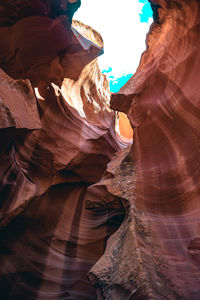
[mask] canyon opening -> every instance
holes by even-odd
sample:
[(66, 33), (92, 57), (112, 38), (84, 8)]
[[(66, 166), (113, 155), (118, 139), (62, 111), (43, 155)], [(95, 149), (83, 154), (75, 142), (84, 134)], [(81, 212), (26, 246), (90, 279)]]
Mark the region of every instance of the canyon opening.
[(74, 18), (92, 27), (100, 33), (104, 42), (104, 54), (98, 58), (100, 69), (107, 77), (110, 83), (110, 88), (111, 92), (118, 92), (121, 87), (126, 83), (135, 72), (139, 64), (140, 59), (143, 52), (146, 48), (146, 35), (149, 30), (149, 28), (153, 21), (153, 14), (151, 6), (148, 0), (125, 0), (123, 3), (119, 0), (101, 1), (83, 0), (81, 6), (74, 16)]
[(5, 300), (127, 300), (135, 299), (160, 300), (200, 300), (200, 294), (200, 198), (200, 168), (199, 164), (200, 148), (200, 50), (200, 0), (126, 0), (122, 1), (64, 0), (0, 0), (0, 253), (0, 299)]

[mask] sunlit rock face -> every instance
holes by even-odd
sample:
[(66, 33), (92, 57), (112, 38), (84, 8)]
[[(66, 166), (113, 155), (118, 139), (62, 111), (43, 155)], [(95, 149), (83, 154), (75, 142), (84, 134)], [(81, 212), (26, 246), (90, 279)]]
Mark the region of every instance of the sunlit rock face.
[[(0, 1), (0, 132), (1, 136), (0, 193), (0, 293), (2, 299), (28, 300), (33, 299), (117, 299), (184, 299), (199, 300), (200, 290), (199, 182), (199, 135), (200, 53), (199, 49), (200, 5), (198, 0), (151, 0), (155, 22), (151, 27), (147, 40), (147, 50), (143, 55), (137, 72), (119, 92), (112, 95), (111, 102), (112, 111), (109, 106), (110, 98), (109, 86), (105, 76), (101, 73), (95, 58), (103, 52), (102, 37), (90, 27), (72, 20), (73, 13), (80, 6), (80, 1), (65, 0), (11, 1)], [(130, 146), (132, 134), (125, 113), (128, 117), (134, 130), (134, 141)]]
[(199, 180), (200, 174), (199, 162), (200, 148), (200, 128), (199, 124), (200, 90), (199, 80), (200, 76), (200, 3), (196, 0), (187, 1), (181, 0), (158, 0), (153, 2), (155, 11), (156, 21), (151, 27), (147, 40), (147, 50), (143, 55), (137, 72), (118, 93), (112, 95), (111, 106), (115, 110), (126, 112), (134, 129), (134, 141), (129, 153), (122, 152), (110, 163), (105, 176), (98, 185), (89, 188), (88, 199), (92, 201), (95, 191), (103, 188), (120, 199), (128, 200), (130, 207), (127, 211), (127, 217), (120, 229), (109, 239), (105, 254), (90, 272), (90, 278), (99, 289), (100, 299), (140, 299), (200, 299), (200, 272), (199, 265), (200, 249), (199, 245), (200, 235), (200, 184)]
[[(0, 31), (1, 39), (0, 64), (2, 69), (0, 73), (0, 132), (1, 136), (0, 193), (0, 289), (1, 299), (27, 300), (32, 299), (97, 299), (96, 290), (87, 278), (87, 273), (104, 252), (107, 238), (118, 228), (124, 218), (124, 208), (107, 208), (96, 206), (87, 208), (85, 195), (88, 187), (100, 180), (115, 152), (127, 146), (126, 141), (115, 132), (116, 122), (116, 113), (109, 108), (110, 92), (106, 77), (100, 71), (95, 59), (102, 51), (103, 45), (101, 36), (89, 27), (78, 22), (74, 22), (71, 28), (71, 15), (67, 9), (68, 3), (80, 3), (75, 1), (1, 1), (1, 24)], [(61, 8), (66, 4), (66, 9), (55, 15), (46, 12), (47, 4), (62, 3)], [(56, 70), (64, 69), (62, 76)]]

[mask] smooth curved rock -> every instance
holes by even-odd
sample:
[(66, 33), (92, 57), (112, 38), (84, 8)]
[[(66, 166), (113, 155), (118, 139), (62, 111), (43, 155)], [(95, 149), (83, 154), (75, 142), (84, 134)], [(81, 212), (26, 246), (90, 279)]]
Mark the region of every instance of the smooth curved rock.
[[(3, 73), (5, 80), (0, 83), (0, 93), (2, 101), (1, 115), (5, 118), (3, 125), (4, 129), (4, 141), (8, 129), (20, 130), (24, 126), (25, 132), (21, 131), (9, 140), (7, 146), (2, 149), (1, 158), (1, 183), (0, 256), (0, 291), (2, 299), (59, 299), (63, 298), (80, 299), (96, 299), (96, 292), (87, 278), (87, 273), (104, 251), (107, 238), (118, 228), (124, 218), (124, 210), (118, 211), (114, 209), (90, 210), (85, 209), (85, 196), (88, 186), (98, 181), (105, 171), (108, 162), (116, 151), (127, 145), (118, 139), (115, 130), (115, 113), (110, 110), (109, 105), (110, 96), (109, 85), (105, 76), (100, 71), (96, 60), (87, 63), (98, 54), (95, 49), (102, 49), (102, 39), (98, 33), (81, 23), (74, 22), (75, 46), (80, 46), (84, 49), (91, 49), (91, 57), (76, 56), (75, 61), (79, 70), (83, 69), (78, 80), (65, 79), (61, 89), (46, 78), (39, 82), (34, 91), (28, 81), (19, 80), (15, 81)], [(20, 26), (21, 22), (37, 20), (46, 20), (52, 22), (49, 17), (37, 17), (33, 16), (22, 20), (11, 26)], [(71, 55), (69, 51), (62, 56), (64, 64), (67, 56)], [(70, 69), (74, 70), (73, 61), (68, 61)], [(41, 48), (44, 52), (40, 59), (45, 60), (46, 50)], [(37, 68), (36, 76), (42, 75)], [(53, 50), (49, 44), (49, 51)], [(21, 65), (27, 67), (27, 63)], [(10, 66), (11, 71), (15, 69)], [(22, 59), (29, 59), (22, 56)], [(21, 100), (19, 105), (18, 98)]]
[[(152, 25), (147, 38), (147, 49), (143, 55), (137, 72), (118, 93), (112, 95), (111, 108), (126, 112), (134, 129), (134, 140), (129, 154), (124, 153), (122, 161), (118, 156), (106, 172), (110, 175), (101, 180), (111, 194), (129, 201), (130, 208), (127, 213), (127, 217), (120, 229), (109, 240), (105, 254), (93, 268), (90, 273), (90, 278), (99, 290), (99, 299), (199, 299), (200, 294), (199, 247), (199, 230), (200, 214), (199, 195), (200, 187), (199, 183), (200, 171), (199, 165), (200, 133), (199, 127), (200, 63), (200, 1), (174, 1), (160, 0), (151, 2), (160, 6), (158, 10), (159, 16), (157, 22)], [(95, 191), (96, 185), (89, 190)]]
[[(134, 141), (130, 146), (131, 131), (124, 134), (119, 120), (122, 115), (118, 115), (109, 108), (110, 93), (108, 83), (94, 59), (102, 51), (103, 45), (101, 36), (89, 27), (79, 22), (74, 22), (71, 28), (71, 17), (79, 1), (28, 1), (2, 1), (0, 5), (0, 34), (2, 38), (0, 58), (0, 66), (15, 78), (27, 78), (31, 80), (34, 90), (28, 81), (13, 79), (1, 72), (0, 95), (0, 132), (1, 136), (0, 195), (1, 205), (0, 226), (0, 290), (2, 299), (28, 300), (33, 299), (160, 299), (185, 299), (198, 300), (200, 293), (199, 253), (200, 249), (199, 224), (199, 162), (200, 136), (199, 128), (200, 60), (199, 48), (200, 6), (198, 0), (151, 0), (156, 22), (151, 26), (147, 41), (147, 49), (143, 55), (137, 72), (119, 92), (112, 95), (111, 108), (127, 114), (134, 130)], [(42, 25), (35, 38), (29, 36), (38, 26), (40, 21)], [(49, 49), (44, 49), (44, 36), (48, 36)], [(30, 41), (30, 45), (24, 44), (23, 40)], [(25, 24), (31, 24), (30, 28), (26, 29)], [(15, 30), (14, 36), (7, 34)], [(86, 279), (89, 271), (90, 282)], [(58, 3), (57, 9), (51, 9)]]
[(82, 71), (85, 66), (97, 57), (103, 52), (103, 48), (98, 46), (87, 39), (71, 27), (71, 20), (67, 14), (60, 14), (54, 19), (46, 15), (42, 15), (42, 12), (31, 16), (28, 10), (23, 9), (27, 14), (23, 17), (19, 15), (20, 19), (10, 26), (0, 26), (0, 37), (1, 41), (0, 48), (0, 66), (7, 74), (15, 79), (30, 79), (33, 86), (37, 87), (42, 82), (52, 82), (61, 87), (64, 78), (68, 78), (77, 80)]

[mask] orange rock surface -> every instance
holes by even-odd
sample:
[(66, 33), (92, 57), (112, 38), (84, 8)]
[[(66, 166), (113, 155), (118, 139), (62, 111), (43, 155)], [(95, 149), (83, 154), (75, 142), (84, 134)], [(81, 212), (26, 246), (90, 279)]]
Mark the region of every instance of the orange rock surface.
[(136, 73), (118, 93), (111, 95), (106, 77), (101, 73), (96, 59), (103, 51), (103, 42), (99, 33), (78, 21), (72, 21), (73, 14), (80, 5), (79, 0), (48, 0), (26, 1), (1, 0), (0, 5), (0, 153), (0, 295), (3, 300), (90, 299), (122, 300), (135, 299), (180, 299), (199, 300), (200, 296), (200, 241), (199, 226), (200, 222), (199, 187), (200, 170), (198, 166), (200, 143), (199, 121), (200, 67), (200, 3), (196, 0), (151, 0), (155, 20), (147, 37), (147, 48), (142, 57)]
[[(80, 299), (96, 299), (96, 291), (87, 278), (87, 273), (103, 253), (107, 239), (120, 225), (124, 216), (124, 210), (119, 212), (114, 209), (98, 211), (85, 209), (85, 196), (88, 186), (98, 181), (106, 170), (107, 164), (115, 152), (126, 146), (126, 141), (118, 140), (115, 130), (115, 114), (109, 107), (110, 94), (108, 81), (99, 69), (95, 58), (102, 53), (103, 45), (101, 36), (91, 28), (81, 23), (74, 21), (71, 27), (70, 16), (67, 10), (54, 16), (33, 11), (32, 1), (25, 1), (33, 15), (13, 17), (11, 24), (4, 23), (0, 29), (1, 40), (0, 61), (1, 70), (0, 77), (0, 115), (1, 153), (0, 176), (1, 180), (0, 191), (0, 264), (0, 291), (2, 299), (59, 299), (63, 298)], [(2, 2), (7, 10), (11, 6), (13, 12), (15, 2)], [(23, 11), (23, 5), (21, 1), (19, 13)]]
[[(90, 273), (90, 278), (99, 287), (104, 299), (199, 299), (200, 295), (199, 242), (199, 228), (200, 214), (199, 193), (200, 187), (199, 183), (200, 171), (199, 165), (200, 133), (199, 127), (200, 63), (200, 1), (174, 1), (160, 0), (151, 2), (157, 5), (157, 20), (151, 27), (147, 39), (147, 49), (143, 55), (138, 69), (136, 73), (117, 94), (112, 95), (111, 102), (111, 107), (119, 111), (126, 112), (134, 130), (134, 140), (129, 153), (120, 153), (110, 164), (104, 177), (99, 184), (114, 196), (128, 201), (130, 207), (127, 211), (127, 217), (120, 229), (110, 239), (105, 253)], [(95, 194), (97, 185), (90, 188), (89, 199), (91, 194)]]

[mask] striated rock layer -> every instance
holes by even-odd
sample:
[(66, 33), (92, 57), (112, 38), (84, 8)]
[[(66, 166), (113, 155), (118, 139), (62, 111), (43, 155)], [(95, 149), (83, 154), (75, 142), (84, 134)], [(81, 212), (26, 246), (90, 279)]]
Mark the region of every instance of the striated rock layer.
[(88, 201), (94, 201), (94, 196), (97, 190), (104, 188), (119, 199), (126, 199), (131, 207), (127, 211), (126, 219), (118, 231), (110, 238), (104, 255), (92, 269), (90, 273), (90, 278), (98, 289), (100, 294), (99, 299), (189, 299), (196, 300), (200, 298), (200, 270), (199, 266), (200, 258), (200, 184), (199, 180), (200, 174), (199, 160), (200, 150), (200, 131), (199, 127), (200, 105), (200, 87), (199, 83), (200, 73), (200, 3), (196, 0), (153, 0), (156, 21), (151, 27), (147, 40), (147, 49), (143, 55), (136, 73), (118, 93), (112, 95), (111, 105), (113, 109), (127, 113), (129, 119), (134, 129), (134, 141), (129, 153), (123, 152), (118, 154), (109, 166), (106, 174), (100, 183), (89, 188)]
[[(99, 181), (114, 153), (127, 145), (115, 133), (115, 113), (109, 109), (110, 94), (109, 85), (105, 77), (100, 71), (95, 58), (102, 53), (103, 45), (101, 36), (89, 27), (76, 21), (71, 25), (71, 10), (67, 9), (69, 4), (78, 6), (80, 1), (1, 1), (0, 6), (0, 34), (1, 38), (0, 51), (0, 120), (1, 145), (0, 150), (1, 159), (0, 170), (1, 181), (0, 186), (0, 292), (2, 300), (11, 299), (19, 300), (38, 299), (96, 299), (96, 291), (87, 278), (87, 273), (103, 253), (107, 239), (120, 225), (124, 216), (124, 210), (108, 209), (96, 207), (92, 210), (85, 209), (85, 196), (88, 186)], [(48, 6), (60, 4), (61, 11), (52, 10), (54, 14), (45, 12)]]
[[(200, 60), (199, 42), (200, 36), (200, 5), (198, 0), (151, 0), (155, 21), (147, 38), (147, 49), (141, 59), (137, 72), (122, 89), (111, 97), (111, 107), (120, 113), (113, 112), (109, 107), (110, 94), (107, 80), (100, 71), (95, 58), (103, 52), (102, 38), (96, 31), (80, 22), (72, 21), (73, 14), (80, 5), (79, 0), (49, 0), (25, 1), (1, 0), (0, 5), (0, 113), (1, 155), (0, 174), (0, 293), (2, 299), (26, 300), (33, 299), (171, 299), (183, 299), (198, 300), (200, 296), (199, 178), (200, 174), (199, 162), (200, 136), (199, 128)], [(131, 132), (123, 112), (127, 115), (134, 130), (134, 141), (130, 146)]]

